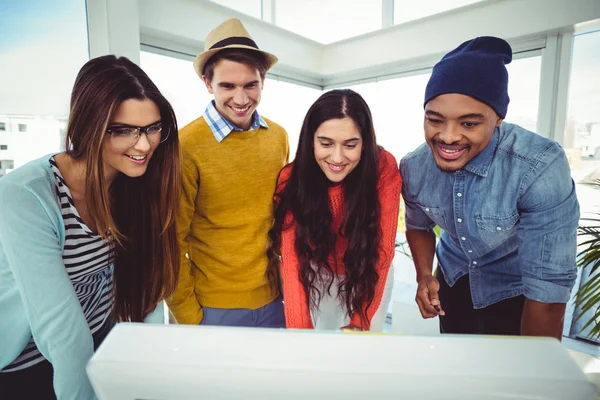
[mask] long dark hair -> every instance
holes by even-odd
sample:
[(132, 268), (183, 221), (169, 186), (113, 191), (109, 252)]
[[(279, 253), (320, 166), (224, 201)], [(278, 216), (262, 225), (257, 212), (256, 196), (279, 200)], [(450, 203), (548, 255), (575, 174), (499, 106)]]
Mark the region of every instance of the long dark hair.
[[(82, 161), (85, 165), (85, 201), (92, 224), (100, 236), (115, 242), (114, 281), (113, 292), (114, 302), (113, 311), (117, 321), (141, 321), (155, 308), (159, 301), (170, 295), (175, 289), (179, 271), (179, 255), (175, 224), (175, 212), (179, 202), (181, 183), (178, 134), (176, 120), (172, 107), (141, 68), (126, 58), (109, 55), (92, 59), (81, 68), (75, 82), (71, 98), (70, 113), (66, 137), (66, 152), (74, 159)], [(155, 149), (144, 176), (132, 178), (120, 173), (109, 188), (104, 179), (104, 172), (102, 150), (109, 121), (122, 102), (129, 99), (151, 100), (159, 107), (163, 129), (162, 134), (169, 137)]]
[[(343, 298), (347, 314), (359, 313), (362, 322), (367, 320), (366, 311), (371, 305), (375, 292), (375, 286), (379, 278), (376, 268), (381, 237), (380, 226), (380, 204), (377, 193), (378, 173), (378, 149), (370, 110), (363, 98), (356, 92), (346, 89), (329, 91), (321, 96), (310, 108), (304, 120), (300, 135), (298, 148), (294, 162), (286, 167), (292, 170), (283, 190), (277, 189), (274, 204), (274, 224), (269, 232), (270, 244), (268, 251), (269, 262), (268, 275), (272, 284), (279, 288), (281, 232), (291, 228), (285, 221), (290, 212), (293, 217), (296, 235), (295, 249), (299, 262), (299, 277), (309, 300), (310, 309), (317, 309), (324, 294), (321, 290), (324, 282), (327, 293), (330, 294), (334, 279), (334, 271), (328, 260), (332, 254), (335, 260), (335, 244), (337, 235), (348, 239), (348, 245), (343, 257), (345, 275), (337, 294)], [(361, 160), (354, 170), (343, 180), (344, 200), (344, 213), (339, 232), (332, 231), (332, 216), (329, 205), (328, 190), (331, 183), (316, 162), (314, 152), (314, 135), (321, 124), (332, 119), (340, 119), (350, 117), (356, 125), (362, 138)]]

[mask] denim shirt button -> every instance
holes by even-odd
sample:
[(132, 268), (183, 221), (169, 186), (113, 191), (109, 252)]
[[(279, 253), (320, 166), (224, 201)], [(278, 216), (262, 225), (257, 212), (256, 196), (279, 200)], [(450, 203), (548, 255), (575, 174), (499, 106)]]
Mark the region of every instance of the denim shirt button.
[(477, 265), (477, 261), (473, 261), (472, 263), (473, 265)]
[(461, 220), (463, 219), (459, 218), (456, 220), (460, 223), (463, 221)]
[(468, 253), (472, 253), (473, 251), (472, 250), (468, 250)]
[(462, 197), (462, 193), (458, 192), (460, 193), (457, 193), (457, 197)]
[(465, 241), (466, 239), (466, 237), (461, 237), (461, 240)]

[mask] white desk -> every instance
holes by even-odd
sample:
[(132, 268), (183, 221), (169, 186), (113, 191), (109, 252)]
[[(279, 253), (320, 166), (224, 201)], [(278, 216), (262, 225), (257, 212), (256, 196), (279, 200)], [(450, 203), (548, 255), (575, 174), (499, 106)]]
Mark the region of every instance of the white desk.
[(506, 399), (591, 400), (596, 390), (560, 343), (554, 339), (457, 336), (414, 337), (390, 334), (347, 333), (191, 326), (120, 324), (108, 336), (88, 365), (88, 372), (100, 400), (167, 399), (172, 400), (198, 398), (209, 399), (387, 399), (458, 399), (465, 400)]

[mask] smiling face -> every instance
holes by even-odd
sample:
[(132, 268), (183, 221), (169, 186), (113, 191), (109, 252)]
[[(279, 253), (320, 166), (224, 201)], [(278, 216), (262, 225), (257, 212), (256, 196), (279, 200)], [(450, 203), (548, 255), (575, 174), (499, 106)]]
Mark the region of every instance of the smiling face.
[(438, 96), (428, 102), (425, 107), (425, 114), (424, 127), (426, 140), (432, 151), (435, 162), (442, 171), (453, 172), (461, 169), (480, 153), (484, 150), (492, 138), (495, 128), (501, 124), (502, 120), (491, 107), (471, 97), (460, 94), (451, 93)]
[(314, 155), (317, 163), (330, 181), (336, 183), (343, 181), (359, 163), (361, 159), (362, 149), (362, 138), (356, 125), (351, 118), (347, 117), (340, 119), (333, 119), (323, 122), (318, 128), (314, 136)]
[(220, 114), (236, 126), (244, 130), (248, 130), (252, 123), (253, 114), (260, 102), (263, 85), (259, 70), (250, 65), (225, 59), (221, 59), (214, 66), (213, 79), (209, 81), (207, 77), (203, 75), (203, 79), (209, 92), (214, 95), (215, 105)]
[[(151, 158), (158, 145), (150, 142), (146, 134), (142, 134), (134, 145), (128, 148), (123, 149), (117, 148), (112, 144), (110, 135), (106, 134), (104, 140), (102, 154), (104, 165), (105, 177), (110, 183), (117, 175), (120, 172), (130, 177), (137, 177), (141, 176), (145, 173)], [(148, 99), (141, 100), (133, 99), (129, 99), (122, 102), (111, 118), (109, 123), (109, 127), (123, 125), (142, 127), (148, 126), (160, 121), (161, 117), (159, 109), (153, 101)]]

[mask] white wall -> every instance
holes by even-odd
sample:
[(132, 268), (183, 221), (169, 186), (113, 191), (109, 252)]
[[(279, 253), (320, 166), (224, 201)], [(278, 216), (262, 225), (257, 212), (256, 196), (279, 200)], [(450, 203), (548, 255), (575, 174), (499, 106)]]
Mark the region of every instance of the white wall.
[(236, 17), (242, 20), (245, 27), (261, 49), (273, 53), (279, 58), (279, 63), (274, 67), (273, 72), (315, 83), (320, 81), (320, 74), (322, 70), (322, 55), (323, 45), (300, 36), (263, 21), (231, 10), (227, 8), (205, 0), (144, 0), (139, 3), (140, 28), (142, 43), (150, 45), (156, 44), (160, 47), (167, 45), (173, 50), (195, 55), (203, 51), (204, 45), (203, 41), (208, 33), (219, 24), (229, 18)]
[(139, 14), (139, 7), (138, 0), (86, 0), (87, 9), (89, 40), (89, 46), (90, 58), (110, 54), (114, 54), (118, 56), (125, 56), (135, 63), (139, 64), (140, 45)]
[(328, 77), (354, 70), (369, 68), (392, 63), (399, 63), (433, 56), (436, 62), (439, 56), (454, 48), (464, 41), (477, 36), (486, 35), (498, 36), (507, 39), (518, 52), (520, 43), (534, 37), (545, 37), (547, 33), (567, 28), (571, 31), (574, 24), (600, 18), (600, 0), (491, 0), (432, 16), (326, 46), (323, 52), (323, 68), (321, 72)]

